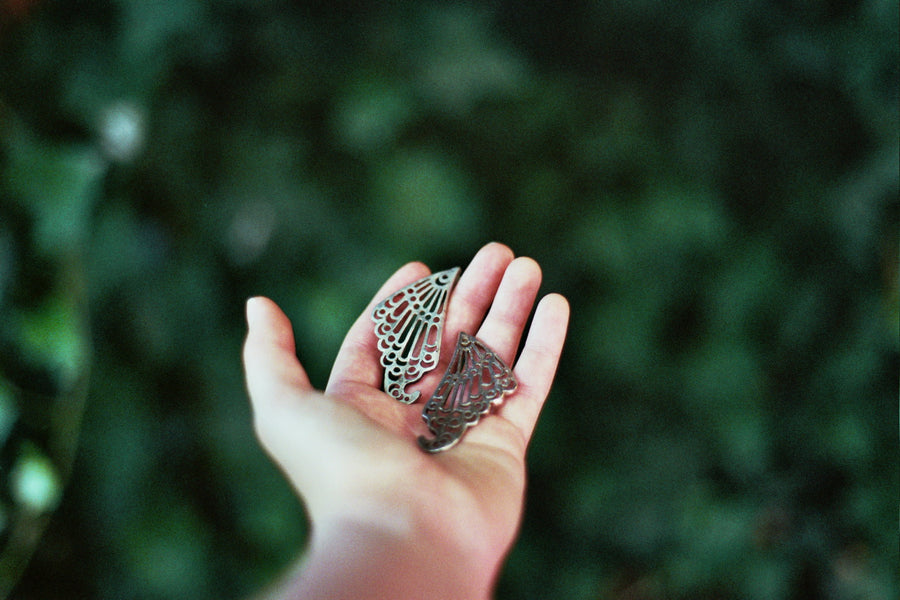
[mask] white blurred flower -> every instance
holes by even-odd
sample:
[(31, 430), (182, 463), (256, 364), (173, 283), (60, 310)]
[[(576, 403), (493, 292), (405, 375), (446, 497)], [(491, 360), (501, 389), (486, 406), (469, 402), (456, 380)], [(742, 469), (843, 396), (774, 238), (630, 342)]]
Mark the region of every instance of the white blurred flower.
[(227, 235), (227, 248), (233, 262), (238, 265), (245, 265), (250, 264), (259, 258), (268, 246), (275, 231), (277, 223), (277, 215), (273, 205), (263, 200), (253, 200), (245, 203), (238, 208), (231, 221)]
[(102, 148), (107, 157), (114, 162), (124, 163), (133, 160), (143, 148), (145, 137), (145, 119), (142, 111), (131, 103), (121, 102), (108, 106), (101, 116), (99, 132)]
[(61, 495), (61, 485), (55, 469), (49, 459), (33, 452), (28, 452), (21, 457), (16, 464), (11, 475), (11, 487), (13, 496), (19, 506), (36, 513), (43, 513), (53, 510), (58, 503)]

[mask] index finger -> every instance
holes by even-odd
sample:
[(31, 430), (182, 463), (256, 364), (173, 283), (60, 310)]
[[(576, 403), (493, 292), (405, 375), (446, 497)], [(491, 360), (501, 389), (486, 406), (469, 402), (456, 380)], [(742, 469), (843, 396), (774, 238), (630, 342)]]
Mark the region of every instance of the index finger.
[(367, 306), (351, 327), (344, 339), (336, 359), (326, 387), (326, 391), (333, 391), (335, 386), (350, 382), (362, 384), (371, 387), (380, 388), (383, 375), (379, 352), (377, 348), (377, 338), (370, 316), (376, 305), (389, 294), (409, 284), (430, 274), (428, 267), (420, 262), (411, 262), (398, 269), (381, 287)]

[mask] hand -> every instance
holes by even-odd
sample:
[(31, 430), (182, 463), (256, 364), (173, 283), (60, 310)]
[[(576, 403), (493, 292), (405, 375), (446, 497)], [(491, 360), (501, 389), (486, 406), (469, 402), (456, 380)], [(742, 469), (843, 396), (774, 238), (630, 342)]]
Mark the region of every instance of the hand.
[(487, 598), (516, 533), (523, 508), (526, 448), (553, 379), (566, 333), (569, 311), (567, 300), (553, 293), (539, 302), (521, 355), (513, 361), (541, 281), (539, 264), (528, 258), (514, 258), (511, 249), (493, 242), (479, 251), (461, 277), (448, 303), (440, 365), (409, 388), (422, 390), (425, 401), (442, 376), (461, 330), (475, 334), (513, 367), (519, 386), (498, 410), (484, 416), (450, 451), (429, 455), (418, 449), (417, 437), (428, 433), (422, 418), (422, 402), (405, 406), (381, 391), (383, 373), (370, 314), (376, 304), (391, 293), (430, 273), (423, 263), (408, 263), (391, 276), (352, 326), (341, 347), (324, 393), (315, 390), (295, 355), (294, 339), (288, 318), (267, 298), (252, 298), (246, 306), (249, 331), (244, 350), (244, 364), (258, 438), (306, 503), (312, 526), (311, 544), (296, 576), (286, 581), (281, 592), (293, 598)]

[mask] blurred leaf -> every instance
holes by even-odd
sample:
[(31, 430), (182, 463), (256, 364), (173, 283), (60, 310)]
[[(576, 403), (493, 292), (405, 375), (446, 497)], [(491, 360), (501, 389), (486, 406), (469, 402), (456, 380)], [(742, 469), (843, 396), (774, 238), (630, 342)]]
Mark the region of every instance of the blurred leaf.
[(414, 107), (408, 92), (391, 86), (390, 81), (354, 81), (354, 87), (348, 90), (339, 98), (335, 116), (333, 117), (336, 139), (351, 149), (366, 152), (390, 149), (400, 136), (401, 128), (409, 122), (413, 115)]
[(89, 147), (69, 146), (58, 146), (39, 142), (19, 132), (17, 140), (9, 146), (11, 150), (5, 167), (0, 170), (13, 197), (34, 215), (37, 224), (36, 243), (40, 250), (51, 253), (70, 251), (83, 241), (89, 229), (91, 209), (97, 198), (99, 180), (105, 170), (105, 166), (97, 153)]
[(75, 304), (72, 297), (61, 294), (47, 299), (46, 303), (33, 311), (19, 315), (19, 324), (17, 338), (21, 345), (20, 350), (27, 359), (50, 370), (56, 376), (60, 390), (68, 390), (82, 375), (87, 365), (88, 355), (81, 317), (80, 307)]
[(454, 164), (450, 157), (440, 152), (423, 150), (399, 153), (379, 167), (374, 179), (376, 206), (376, 219), (384, 228), (380, 233), (389, 243), (398, 245), (413, 255), (426, 253), (436, 248), (470, 247), (483, 239), (484, 221), (485, 217), (472, 184), (465, 173)]
[(19, 416), (19, 412), (17, 404), (6, 381), (0, 380), (0, 446), (5, 446), (8, 440), (13, 427)]

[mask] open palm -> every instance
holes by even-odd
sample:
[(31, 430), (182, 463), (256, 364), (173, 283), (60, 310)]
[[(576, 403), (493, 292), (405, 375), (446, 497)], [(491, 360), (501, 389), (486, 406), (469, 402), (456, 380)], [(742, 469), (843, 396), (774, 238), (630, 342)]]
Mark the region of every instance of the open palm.
[(560, 295), (547, 295), (538, 305), (520, 357), (514, 359), (541, 281), (540, 267), (530, 258), (516, 258), (508, 247), (493, 242), (480, 250), (461, 276), (448, 304), (440, 363), (436, 369), (411, 386), (427, 398), (445, 370), (459, 331), (475, 334), (513, 367), (520, 386), (494, 414), (487, 415), (452, 449), (432, 456), (421, 451), (415, 439), (428, 432), (422, 418), (422, 404), (403, 405), (381, 391), (383, 376), (371, 314), (374, 305), (389, 294), (430, 273), (422, 263), (408, 263), (389, 278), (350, 329), (342, 345), (324, 393), (314, 389), (296, 356), (293, 336), (288, 318), (269, 300), (257, 297), (248, 302), (249, 333), (244, 350), (245, 368), (258, 438), (304, 499), (311, 519), (314, 534), (360, 523), (384, 535), (413, 540), (436, 552), (465, 555), (470, 576), (486, 578), (488, 586), (513, 540), (521, 515), (525, 482), (525, 451), (538, 415), (549, 390), (563, 344), (568, 318), (568, 304)]

